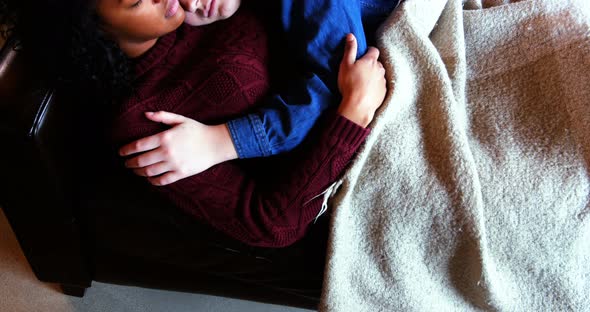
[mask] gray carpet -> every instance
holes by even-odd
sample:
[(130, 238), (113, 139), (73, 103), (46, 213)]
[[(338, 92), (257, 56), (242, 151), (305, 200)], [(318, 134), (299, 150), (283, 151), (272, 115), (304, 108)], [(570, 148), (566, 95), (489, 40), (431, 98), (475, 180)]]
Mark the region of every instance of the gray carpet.
[(301, 312), (309, 310), (211, 296), (187, 293), (157, 290), (100, 283), (94, 283), (83, 298), (77, 298), (64, 295), (60, 292), (57, 285), (42, 283), (35, 278), (1, 209), (0, 210), (0, 312), (46, 312), (92, 311), (101, 312), (136, 312), (169, 311), (180, 312), (187, 311), (196, 312), (203, 311), (246, 312), (250, 311), (263, 312)]

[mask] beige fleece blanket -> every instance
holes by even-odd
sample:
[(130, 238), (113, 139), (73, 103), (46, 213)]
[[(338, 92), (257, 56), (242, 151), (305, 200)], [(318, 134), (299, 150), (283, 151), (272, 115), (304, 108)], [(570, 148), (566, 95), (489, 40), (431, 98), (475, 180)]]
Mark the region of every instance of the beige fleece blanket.
[(406, 0), (381, 27), (379, 44), (388, 73), (390, 90), (385, 102), (373, 124), (374, 130), (346, 176), (340, 189), (331, 200), (332, 222), (321, 311), (590, 311), (590, 0), (487, 1), (437, 0)]

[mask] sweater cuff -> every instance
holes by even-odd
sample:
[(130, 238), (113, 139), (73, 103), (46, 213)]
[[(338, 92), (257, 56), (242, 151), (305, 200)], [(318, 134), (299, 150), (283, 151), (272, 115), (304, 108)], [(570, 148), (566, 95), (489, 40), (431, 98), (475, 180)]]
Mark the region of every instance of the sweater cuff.
[(362, 144), (365, 139), (371, 131), (370, 128), (365, 128), (353, 122), (339, 114), (334, 111), (329, 118), (327, 131), (328, 135), (333, 137), (345, 143), (351, 147), (355, 148)]

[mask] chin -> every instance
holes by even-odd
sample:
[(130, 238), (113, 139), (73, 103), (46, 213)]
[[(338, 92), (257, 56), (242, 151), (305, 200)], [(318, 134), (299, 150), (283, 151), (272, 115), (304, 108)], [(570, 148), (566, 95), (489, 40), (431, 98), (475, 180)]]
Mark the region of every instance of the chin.
[(171, 22), (172, 25), (173, 23), (173, 30), (175, 30), (182, 25), (185, 19), (185, 13), (183, 10), (179, 10), (179, 11), (173, 18)]
[(241, 4), (241, 0), (229, 0), (223, 2), (220, 7), (219, 10), (220, 15), (225, 19), (230, 17), (235, 14), (239, 8)]
[(180, 24), (182, 24), (186, 17), (186, 12), (184, 10), (180, 10), (178, 14), (177, 14), (178, 16), (176, 20), (180, 22)]

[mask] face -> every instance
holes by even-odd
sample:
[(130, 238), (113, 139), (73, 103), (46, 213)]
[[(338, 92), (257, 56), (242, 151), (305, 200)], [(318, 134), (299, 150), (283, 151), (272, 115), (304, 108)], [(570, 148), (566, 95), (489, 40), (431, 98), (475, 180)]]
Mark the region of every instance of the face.
[(185, 17), (185, 13), (178, 0), (97, 0), (97, 12), (101, 19), (105, 30), (108, 34), (112, 36), (120, 43), (135, 44), (155, 40), (160, 37), (177, 29), (182, 23)]
[(241, 4), (241, 0), (180, 0), (180, 2), (185, 11), (186, 16), (185, 21), (188, 24), (195, 26), (199, 26), (208, 24), (225, 19), (230, 17), (237, 11)]

